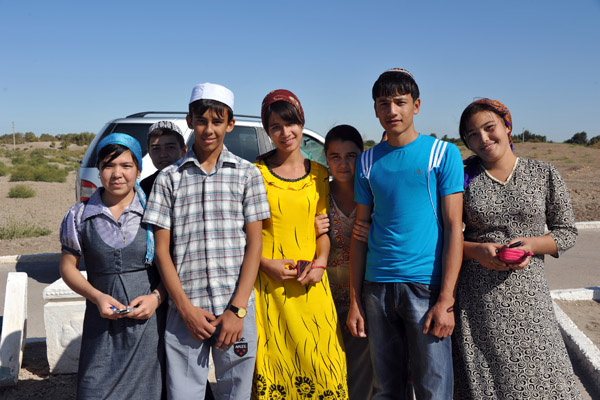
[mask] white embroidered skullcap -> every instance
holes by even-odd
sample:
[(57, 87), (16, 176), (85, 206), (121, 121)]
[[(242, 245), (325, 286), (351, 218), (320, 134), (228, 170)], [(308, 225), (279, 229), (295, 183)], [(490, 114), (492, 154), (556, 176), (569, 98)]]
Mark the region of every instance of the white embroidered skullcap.
[(203, 99), (215, 100), (223, 103), (230, 107), (233, 111), (234, 101), (234, 95), (232, 91), (225, 87), (217, 84), (208, 83), (204, 83), (195, 86), (192, 91), (190, 100), (190, 104), (195, 101)]
[(164, 121), (159, 121), (150, 126), (148, 133), (149, 134), (156, 129), (162, 128), (163, 129), (167, 129), (175, 132), (183, 136), (183, 134), (178, 126), (174, 123), (170, 121), (162, 120)]

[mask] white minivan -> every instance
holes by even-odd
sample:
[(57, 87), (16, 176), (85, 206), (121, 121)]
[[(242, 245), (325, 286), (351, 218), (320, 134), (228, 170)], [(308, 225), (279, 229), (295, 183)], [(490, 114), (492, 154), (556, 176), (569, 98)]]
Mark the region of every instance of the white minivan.
[[(101, 185), (96, 166), (96, 146), (103, 137), (115, 132), (128, 134), (134, 137), (139, 141), (142, 148), (143, 158), (142, 174), (140, 180), (154, 173), (156, 170), (147, 154), (147, 135), (149, 127), (156, 122), (163, 120), (167, 120), (176, 124), (182, 130), (188, 149), (193, 145), (194, 137), (186, 122), (186, 112), (174, 112), (150, 111), (134, 114), (108, 122), (95, 137), (85, 154), (77, 173), (76, 182), (76, 201), (87, 200), (96, 189)], [(259, 117), (242, 115), (235, 115), (236, 123), (233, 131), (225, 135), (224, 144), (233, 153), (249, 161), (254, 162), (258, 156), (274, 149), (274, 145), (264, 130)], [(326, 161), (323, 148), (324, 138), (317, 133), (308, 129), (304, 129), (301, 149), (303, 156), (326, 166)]]

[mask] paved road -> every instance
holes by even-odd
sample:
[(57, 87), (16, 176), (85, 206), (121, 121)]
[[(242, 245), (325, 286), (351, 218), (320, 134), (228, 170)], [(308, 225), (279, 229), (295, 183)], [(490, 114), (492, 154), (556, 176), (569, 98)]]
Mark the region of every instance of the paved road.
[[(600, 229), (583, 229), (579, 231), (579, 235), (576, 245), (557, 259), (549, 256), (546, 257), (546, 272), (549, 285), (551, 289), (562, 289), (592, 287), (596, 286), (600, 287)], [(42, 298), (42, 290), (60, 277), (58, 270), (58, 256), (52, 256), (40, 261), (3, 262), (0, 257), (0, 315), (3, 314), (4, 297), (7, 272), (12, 271), (27, 272), (29, 277), (28, 296), (28, 340), (43, 340), (45, 336), (43, 313), (44, 300)], [(592, 398), (587, 395), (584, 399)]]

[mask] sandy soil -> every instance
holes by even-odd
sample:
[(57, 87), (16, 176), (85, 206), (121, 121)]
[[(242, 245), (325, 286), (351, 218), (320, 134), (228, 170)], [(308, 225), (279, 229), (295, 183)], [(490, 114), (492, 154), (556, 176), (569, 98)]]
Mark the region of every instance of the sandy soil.
[(27, 344), (24, 352), (22, 364), (17, 385), (13, 387), (0, 388), (0, 399), (23, 400), (35, 399), (60, 400), (66, 400), (75, 399), (76, 391), (76, 374), (54, 375), (50, 375), (48, 364), (46, 357), (46, 346), (45, 342), (37, 342)]
[(600, 302), (593, 300), (577, 301), (555, 300), (559, 306), (571, 319), (584, 334), (600, 349)]

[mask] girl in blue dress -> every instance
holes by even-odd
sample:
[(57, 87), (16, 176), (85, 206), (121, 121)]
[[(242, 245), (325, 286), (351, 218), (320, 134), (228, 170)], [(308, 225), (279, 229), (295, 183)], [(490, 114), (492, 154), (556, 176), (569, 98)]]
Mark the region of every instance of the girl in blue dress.
[[(142, 157), (140, 145), (132, 136), (116, 133), (104, 138), (97, 147), (97, 165), (102, 186), (87, 201), (75, 204), (68, 211), (61, 225), (60, 236), (62, 251), (60, 270), (62, 278), (71, 289), (86, 298), (86, 305), (79, 363), (77, 391), (77, 399), (161, 399), (163, 386), (163, 353), (162, 336), (164, 328), (163, 312), (158, 308), (167, 294), (160, 283), (160, 276), (152, 262), (154, 247), (152, 231), (141, 224), (146, 198), (136, 181), (141, 171)], [(87, 280), (78, 270), (82, 257), (87, 271)]]

